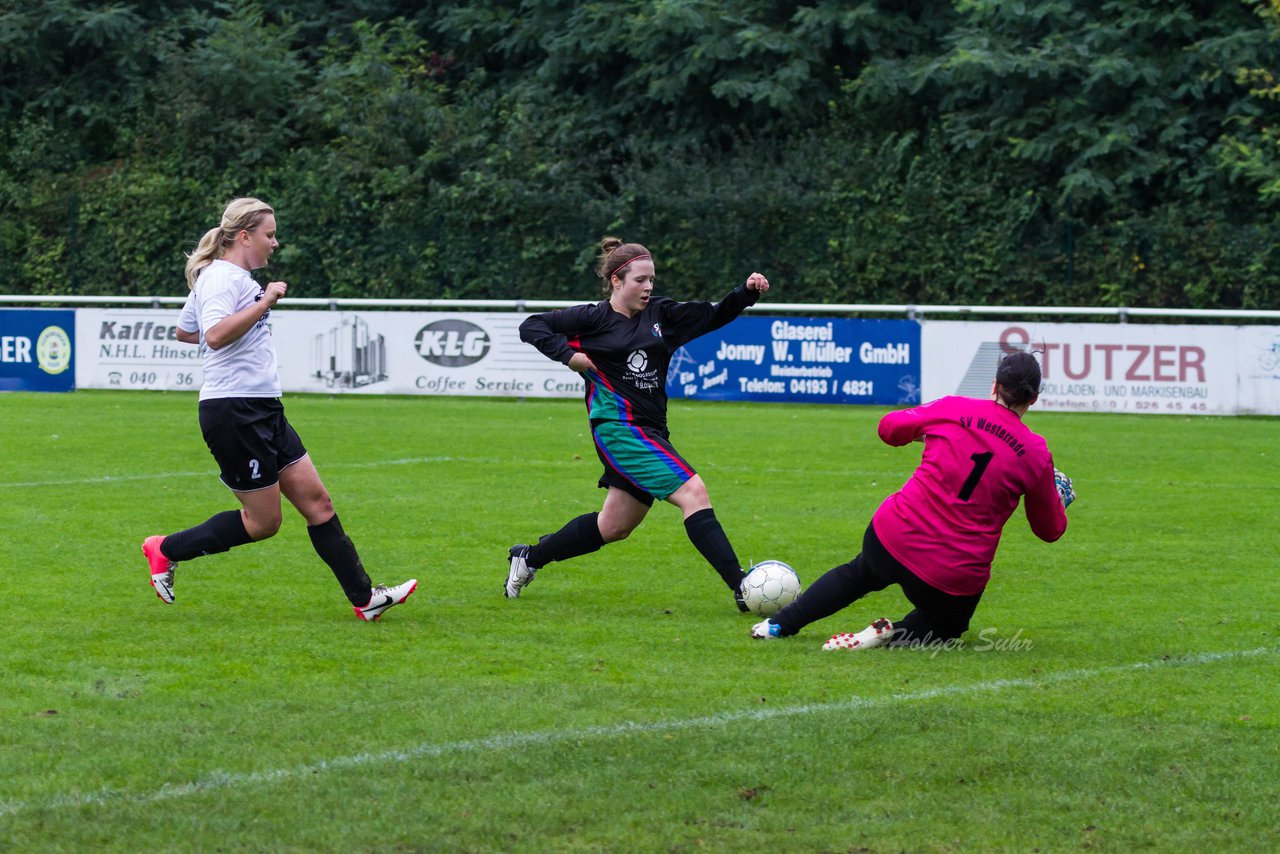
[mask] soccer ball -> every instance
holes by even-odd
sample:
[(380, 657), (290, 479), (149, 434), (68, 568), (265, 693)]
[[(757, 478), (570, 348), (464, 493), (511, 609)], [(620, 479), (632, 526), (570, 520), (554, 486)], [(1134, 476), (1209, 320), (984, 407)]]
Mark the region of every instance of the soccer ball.
[(772, 616), (799, 596), (801, 589), (800, 581), (796, 573), (788, 564), (773, 559), (754, 564), (742, 584), (742, 592), (745, 603), (752, 612), (764, 617)]

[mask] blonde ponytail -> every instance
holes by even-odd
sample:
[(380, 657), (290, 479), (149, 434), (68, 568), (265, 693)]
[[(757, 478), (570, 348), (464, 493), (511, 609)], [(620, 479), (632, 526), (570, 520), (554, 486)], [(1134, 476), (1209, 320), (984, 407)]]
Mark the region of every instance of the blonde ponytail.
[(185, 276), (189, 289), (193, 289), (196, 280), (202, 270), (220, 255), (220, 243), (221, 227), (215, 227), (206, 232), (200, 240), (194, 252), (186, 256)]
[(197, 278), (203, 269), (222, 256), (226, 248), (232, 245), (237, 235), (242, 231), (253, 231), (267, 215), (274, 215), (274, 210), (264, 202), (255, 198), (246, 197), (234, 199), (224, 209), (220, 225), (207, 231), (200, 240), (194, 252), (186, 256), (185, 275), (189, 289), (193, 289)]

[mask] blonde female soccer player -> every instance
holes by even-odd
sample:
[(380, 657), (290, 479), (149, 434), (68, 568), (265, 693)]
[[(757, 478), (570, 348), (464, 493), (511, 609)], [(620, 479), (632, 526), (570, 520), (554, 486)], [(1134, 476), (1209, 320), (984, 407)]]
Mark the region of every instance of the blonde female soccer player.
[(222, 482), (232, 491), (242, 508), (218, 513), (197, 526), (165, 536), (149, 536), (142, 544), (155, 594), (166, 603), (174, 602), (174, 574), (177, 563), (274, 536), (282, 522), (282, 495), (304, 516), (315, 551), (333, 572), (360, 620), (378, 620), (387, 609), (404, 601), (417, 588), (415, 578), (395, 586), (372, 586), (353, 544), (340, 523), (330, 497), (297, 433), (285, 417), (274, 347), (268, 322), (270, 311), (287, 292), (287, 283), (275, 280), (262, 288), (249, 272), (265, 266), (278, 245), (274, 209), (258, 199), (238, 198), (228, 204), (218, 226), (207, 231), (185, 265), (190, 293), (179, 318), (179, 339), (201, 345), (204, 381), (199, 394), (199, 421), (205, 442), (220, 468)]

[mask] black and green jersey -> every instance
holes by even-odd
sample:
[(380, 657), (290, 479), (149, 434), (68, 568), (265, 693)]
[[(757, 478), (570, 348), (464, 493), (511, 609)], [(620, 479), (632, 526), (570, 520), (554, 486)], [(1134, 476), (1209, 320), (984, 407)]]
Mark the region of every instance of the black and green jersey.
[(696, 301), (680, 302), (664, 297), (651, 297), (643, 310), (632, 318), (613, 310), (608, 300), (530, 316), (520, 326), (520, 339), (538, 348), (546, 356), (567, 365), (575, 352), (583, 352), (591, 358), (597, 369), (583, 373), (586, 383), (585, 399), (591, 421), (611, 421), (665, 428), (667, 408), (666, 377), (672, 354), (687, 342), (726, 325), (757, 301), (759, 294), (742, 283), (718, 303)]

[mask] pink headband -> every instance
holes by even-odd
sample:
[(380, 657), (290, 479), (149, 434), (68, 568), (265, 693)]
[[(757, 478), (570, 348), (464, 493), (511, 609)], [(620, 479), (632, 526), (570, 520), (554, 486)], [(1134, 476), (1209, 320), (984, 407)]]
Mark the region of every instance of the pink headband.
[(611, 272), (607, 278), (606, 281), (610, 280), (622, 269), (634, 261), (642, 259), (651, 258), (651, 255), (647, 253), (643, 253), (635, 256), (622, 263)]

